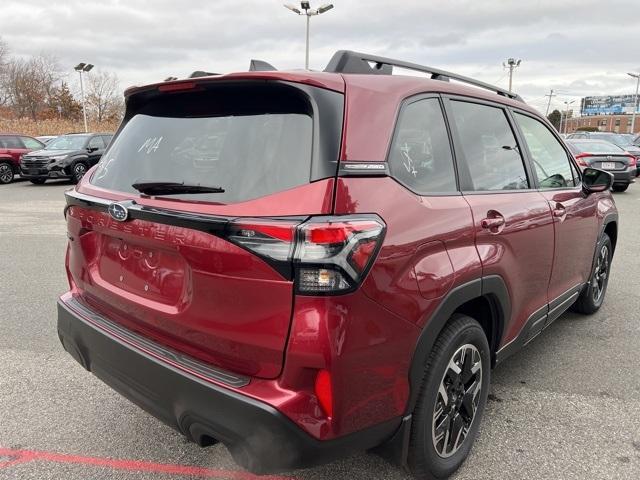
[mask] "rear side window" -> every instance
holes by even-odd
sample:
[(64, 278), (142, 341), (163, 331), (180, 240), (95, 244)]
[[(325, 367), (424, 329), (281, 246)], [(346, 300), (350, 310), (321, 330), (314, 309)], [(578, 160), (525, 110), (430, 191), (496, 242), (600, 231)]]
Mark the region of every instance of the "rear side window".
[(528, 116), (515, 112), (515, 117), (524, 135), (531, 157), (534, 169), (540, 188), (566, 188), (575, 186), (574, 175), (567, 153), (560, 143), (544, 124)]
[(436, 98), (418, 100), (406, 106), (401, 112), (390, 151), (389, 160), (389, 166), (392, 175), (411, 190), (422, 195), (427, 195), (431, 193), (445, 193), (457, 191), (456, 181), (450, 144), (440, 103)]
[(105, 147), (104, 141), (103, 141), (102, 137), (98, 136), (93, 136), (89, 142), (88, 147), (91, 148), (104, 149)]
[(102, 138), (104, 142), (105, 146), (108, 146), (112, 138), (112, 136), (102, 136)]
[(226, 203), (240, 202), (261, 197), (308, 183), (310, 179), (313, 141), (313, 113), (307, 97), (297, 89), (289, 87), (242, 87), (236, 86), (203, 91), (165, 94), (137, 108), (118, 136), (114, 138), (91, 180), (95, 186), (124, 192), (137, 193), (131, 184), (139, 182), (169, 181), (223, 188), (223, 193), (171, 195), (175, 198)]
[(2, 136), (0, 139), (0, 147), (8, 149), (23, 149), (24, 147), (18, 138), (14, 136)]
[(463, 155), (469, 171), (470, 181), (474, 191), (487, 191), (529, 189), (529, 185), (522, 157), (513, 132), (509, 124), (504, 110), (500, 108), (460, 101), (451, 101), (451, 106)]

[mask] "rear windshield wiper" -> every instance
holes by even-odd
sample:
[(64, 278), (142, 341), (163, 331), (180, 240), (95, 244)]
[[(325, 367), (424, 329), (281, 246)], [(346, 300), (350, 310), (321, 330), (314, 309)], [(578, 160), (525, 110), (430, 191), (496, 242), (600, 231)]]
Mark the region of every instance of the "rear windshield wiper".
[(208, 186), (196, 184), (186, 184), (183, 182), (159, 181), (138, 181), (132, 184), (132, 187), (143, 194), (152, 195), (166, 195), (188, 193), (188, 194), (211, 193), (224, 193), (226, 189), (216, 186)]

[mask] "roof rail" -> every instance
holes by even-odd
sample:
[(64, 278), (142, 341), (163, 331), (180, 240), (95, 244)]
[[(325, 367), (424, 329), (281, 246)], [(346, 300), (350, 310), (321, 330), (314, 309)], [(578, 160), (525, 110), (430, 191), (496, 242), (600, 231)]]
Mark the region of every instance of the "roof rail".
[(345, 50), (340, 50), (334, 54), (324, 71), (334, 73), (359, 74), (374, 74), (391, 75), (393, 71), (393, 67), (398, 67), (410, 70), (431, 74), (431, 79), (445, 81), (449, 81), (450, 79), (492, 91), (498, 94), (524, 103), (524, 100), (518, 95), (496, 86), (467, 77), (435, 68), (374, 55)]

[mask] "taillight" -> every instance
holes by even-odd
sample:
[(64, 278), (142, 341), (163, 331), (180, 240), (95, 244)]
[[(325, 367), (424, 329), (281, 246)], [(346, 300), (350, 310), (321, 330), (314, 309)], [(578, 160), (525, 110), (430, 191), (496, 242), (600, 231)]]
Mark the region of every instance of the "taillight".
[(273, 260), (286, 262), (291, 260), (292, 258), (296, 228), (299, 222), (275, 221), (256, 219), (244, 219), (232, 223), (227, 234), (227, 238), (231, 241), (259, 255)]
[(576, 161), (579, 166), (587, 167), (588, 165), (588, 163), (583, 159), (586, 157), (591, 156), (588, 154), (578, 154), (580, 155), (576, 155), (575, 158)]
[(356, 217), (346, 216), (344, 217), (312, 217), (306, 221), (298, 221), (255, 219), (239, 219), (230, 223), (226, 233), (226, 239), (258, 255), (273, 266), (286, 277), (294, 279), (297, 293), (315, 295), (339, 294), (354, 290), (360, 283), (371, 265), (383, 238), (386, 225), (376, 216)]
[(296, 268), (296, 284), (298, 292), (308, 294), (334, 294), (352, 290), (360, 283), (372, 261), (381, 242), (385, 228), (381, 220), (372, 218), (355, 218), (351, 219), (318, 217), (299, 226), (299, 234), (294, 257), (294, 264)]
[(632, 167), (636, 167), (637, 163), (637, 161), (636, 157), (630, 154), (628, 155), (629, 161), (629, 166)]

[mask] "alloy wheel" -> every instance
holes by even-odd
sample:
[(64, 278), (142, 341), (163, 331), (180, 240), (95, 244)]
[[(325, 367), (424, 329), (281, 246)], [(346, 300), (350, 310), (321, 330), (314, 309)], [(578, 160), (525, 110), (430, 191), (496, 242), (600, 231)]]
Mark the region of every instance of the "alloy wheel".
[(3, 163), (4, 164), (0, 164), (0, 183), (6, 184), (10, 183), (13, 179), (13, 172), (10, 165)]
[(449, 362), (440, 384), (433, 412), (432, 433), (433, 446), (440, 457), (447, 458), (455, 454), (463, 444), (471, 429), (481, 397), (482, 381), (482, 358), (478, 349), (473, 344), (465, 344), (456, 350)]
[(598, 303), (603, 295), (607, 283), (609, 270), (609, 250), (607, 245), (603, 245), (601, 248), (597, 258), (592, 280), (592, 296), (594, 303)]
[(84, 164), (80, 163), (79, 163), (74, 166), (74, 176), (77, 181), (78, 181), (83, 177), (86, 172), (86, 168)]

